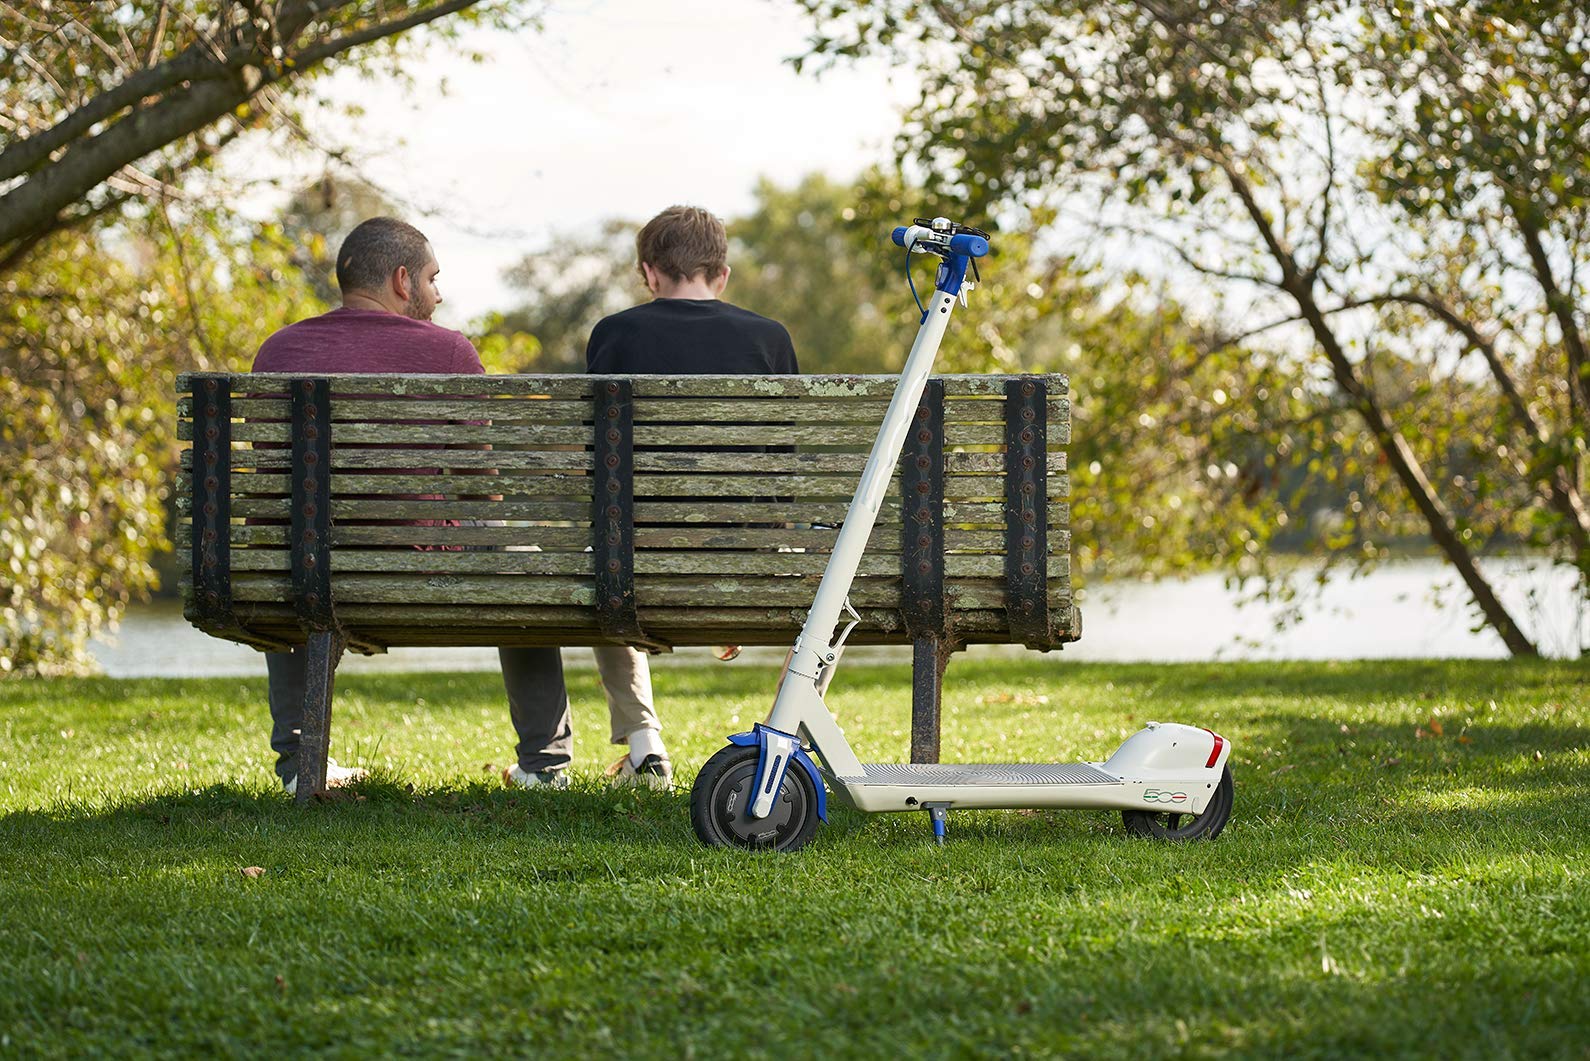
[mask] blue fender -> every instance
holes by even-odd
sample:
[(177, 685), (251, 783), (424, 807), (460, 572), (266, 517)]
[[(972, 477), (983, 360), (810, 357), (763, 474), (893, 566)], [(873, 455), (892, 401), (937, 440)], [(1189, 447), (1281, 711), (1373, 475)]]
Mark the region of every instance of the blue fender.
[(755, 746), (759, 748), (759, 755), (757, 772), (760, 777), (762, 764), (766, 756), (766, 743), (761, 733), (777, 733), (796, 741), (796, 750), (791, 759), (805, 769), (817, 793), (817, 808), (819, 819), (826, 824), (826, 789), (816, 765), (801, 745), (798, 739), (770, 728), (761, 723), (755, 723), (753, 731), (730, 735), (727, 739), (731, 745), (748, 747)]

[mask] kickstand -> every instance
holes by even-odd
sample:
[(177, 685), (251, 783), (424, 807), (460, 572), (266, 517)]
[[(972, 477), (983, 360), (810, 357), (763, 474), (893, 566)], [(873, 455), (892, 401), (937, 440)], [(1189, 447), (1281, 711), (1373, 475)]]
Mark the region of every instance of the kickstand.
[(947, 812), (951, 804), (943, 802), (924, 803), (923, 808), (929, 812), (936, 841), (939, 845), (945, 844), (947, 821)]

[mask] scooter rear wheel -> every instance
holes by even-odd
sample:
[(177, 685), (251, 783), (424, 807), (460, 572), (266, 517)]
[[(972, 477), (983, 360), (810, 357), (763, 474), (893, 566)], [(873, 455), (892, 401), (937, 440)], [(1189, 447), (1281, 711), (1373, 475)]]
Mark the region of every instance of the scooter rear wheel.
[(757, 780), (758, 749), (754, 746), (729, 745), (711, 757), (698, 774), (691, 793), (691, 819), (698, 838), (708, 846), (735, 846), (755, 850), (795, 851), (806, 844), (815, 833), (818, 821), (816, 788), (806, 770), (793, 764), (786, 770), (770, 815), (759, 820), (748, 815)]
[(1122, 815), (1125, 828), (1134, 835), (1160, 840), (1181, 841), (1216, 838), (1229, 820), (1234, 802), (1234, 786), (1229, 765), (1224, 770), (1215, 792), (1201, 815), (1193, 815), (1159, 811), (1123, 810)]

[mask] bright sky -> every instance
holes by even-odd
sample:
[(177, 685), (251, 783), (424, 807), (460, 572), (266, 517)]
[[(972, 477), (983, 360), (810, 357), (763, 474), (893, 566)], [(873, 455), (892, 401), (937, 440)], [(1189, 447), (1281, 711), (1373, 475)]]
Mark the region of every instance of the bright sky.
[[(367, 113), (357, 128), (326, 118), (311, 131), (328, 142), (372, 147), (363, 167), (379, 185), (425, 212), (414, 220), (431, 236), (443, 269), (441, 323), (456, 326), (486, 310), (512, 304), (500, 272), (528, 252), (550, 248), (552, 233), (587, 228), (606, 216), (645, 218), (674, 202), (693, 202), (728, 217), (748, 209), (758, 176), (789, 182), (815, 170), (843, 180), (888, 155), (901, 108), (911, 97), (915, 79), (877, 64), (846, 66), (818, 76), (796, 74), (784, 59), (802, 53), (811, 21), (789, 0), (558, 0), (541, 34), (480, 33), (462, 47), (436, 51), (416, 73), (416, 93), (405, 100), (387, 82), (352, 79), (328, 83), (363, 105)], [(304, 181), (321, 173), (320, 161), (265, 158), (258, 152), (233, 160), (253, 173), (287, 170)], [(266, 215), (280, 204), (280, 196), (261, 196), (256, 209)], [(482, 66), (464, 59), (471, 47), (491, 56)]]

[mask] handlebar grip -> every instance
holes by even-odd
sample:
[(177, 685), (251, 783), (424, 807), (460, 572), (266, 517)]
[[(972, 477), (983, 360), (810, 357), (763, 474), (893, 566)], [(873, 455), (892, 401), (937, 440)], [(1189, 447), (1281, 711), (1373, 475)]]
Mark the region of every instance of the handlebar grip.
[(894, 244), (901, 247), (909, 247), (920, 240), (934, 238), (935, 234), (931, 229), (921, 226), (914, 225), (897, 227), (891, 232), (891, 239)]
[(961, 232), (951, 237), (949, 241), (949, 247), (952, 252), (978, 258), (985, 256), (989, 251), (989, 243), (984, 237)]

